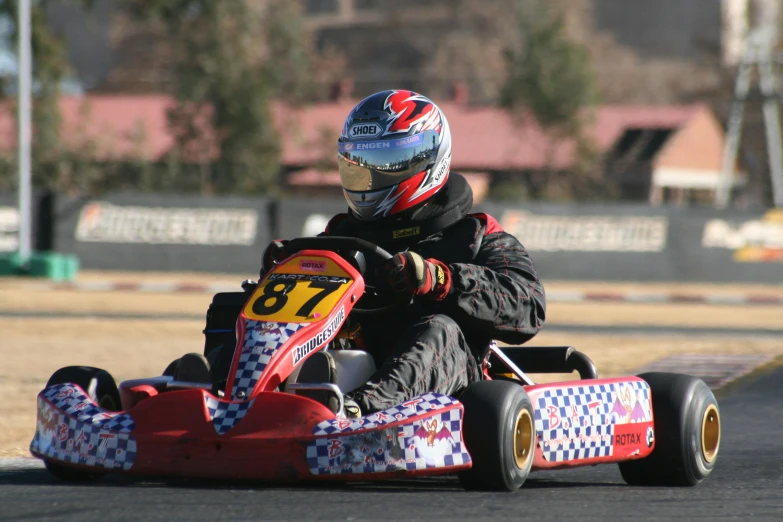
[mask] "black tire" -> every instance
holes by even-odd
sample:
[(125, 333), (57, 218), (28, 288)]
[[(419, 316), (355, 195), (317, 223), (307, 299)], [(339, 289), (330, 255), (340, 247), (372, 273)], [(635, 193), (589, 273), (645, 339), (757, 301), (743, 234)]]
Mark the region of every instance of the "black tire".
[(707, 477), (713, 470), (719, 450), (721, 430), (718, 404), (712, 392), (702, 380), (692, 376), (678, 374), (653, 372), (640, 375), (650, 386), (654, 421), (655, 448), (647, 458), (618, 463), (623, 478), (629, 485), (644, 486), (694, 486)]
[[(107, 372), (98, 368), (83, 366), (70, 366), (58, 370), (49, 378), (46, 387), (57, 384), (72, 383), (78, 385), (98, 405), (105, 410), (114, 411), (120, 411), (121, 407), (120, 395), (116, 384), (112, 376)], [(50, 473), (57, 478), (66, 481), (84, 481), (93, 480), (105, 476), (104, 472), (74, 468), (63, 465), (56, 461), (44, 460), (45, 466)]]
[(467, 388), (460, 399), (464, 407), (463, 434), (465, 447), (472, 457), (472, 468), (459, 473), (460, 481), (465, 488), (471, 490), (514, 491), (521, 487), (531, 470), (535, 445), (534, 411), (530, 399), (522, 386), (511, 382), (493, 380), (474, 383)]

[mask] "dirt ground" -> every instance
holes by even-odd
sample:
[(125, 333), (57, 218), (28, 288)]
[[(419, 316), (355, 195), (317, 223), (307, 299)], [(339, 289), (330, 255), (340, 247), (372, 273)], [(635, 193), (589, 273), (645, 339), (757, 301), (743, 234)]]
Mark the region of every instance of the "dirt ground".
[[(29, 455), (27, 448), (35, 427), (35, 396), (55, 370), (63, 366), (79, 364), (102, 367), (111, 372), (117, 380), (159, 374), (170, 361), (186, 352), (201, 351), (203, 320), (119, 320), (0, 317), (0, 391), (5, 399), (0, 404), (0, 457)], [(721, 328), (783, 328), (783, 306), (759, 306), (747, 307), (673, 304), (551, 303), (548, 312), (547, 324), (641, 325), (696, 326), (715, 328), (715, 334), (704, 338), (658, 336), (647, 338), (637, 336), (549, 333), (544, 329), (531, 345), (571, 345), (588, 354), (595, 362), (602, 376), (625, 374), (668, 355), (684, 353), (783, 355), (783, 339), (761, 338), (728, 338), (721, 335)], [(62, 290), (50, 291), (47, 285), (26, 280), (0, 279), (0, 311), (129, 312), (155, 314), (203, 314), (211, 299), (209, 293), (177, 294), (126, 292), (85, 292)], [(549, 289), (611, 292), (680, 293), (752, 293), (762, 295), (783, 295), (783, 286), (663, 285), (580, 283), (547, 282)], [(241, 275), (211, 275), (208, 282), (203, 274), (126, 274), (86, 272), (79, 277), (85, 280), (172, 281), (237, 284)]]
[[(569, 290), (613, 293), (620, 292), (664, 293), (673, 292), (687, 294), (717, 293), (722, 294), (740, 294), (747, 293), (765, 295), (783, 296), (783, 282), (778, 285), (756, 284), (681, 283), (602, 282), (598, 281), (583, 282), (576, 281), (544, 280), (545, 288), (555, 290)], [(80, 272), (77, 280), (92, 282), (98, 281), (153, 282), (163, 282), (178, 281), (192, 283), (239, 284), (243, 279), (254, 278), (255, 274), (232, 274), (185, 272), (134, 272), (89, 270)], [(16, 279), (17, 282), (25, 280)]]
[(90, 319), (42, 319), (0, 318), (0, 351), (2, 355), (0, 366), (0, 393), (5, 399), (0, 405), (0, 457), (29, 455), (27, 448), (33, 434), (35, 423), (35, 398), (53, 372), (61, 367), (71, 365), (90, 365), (106, 369), (119, 380), (135, 377), (159, 375), (169, 362), (184, 353), (202, 349), (202, 321), (133, 321), (125, 320), (105, 321)]
[[(755, 305), (741, 306), (675, 303), (560, 302), (554, 302), (548, 307), (547, 322), (554, 324), (695, 326), (721, 328), (750, 328), (783, 329), (783, 305)], [(212, 295), (207, 293), (165, 293), (126, 291), (105, 292), (101, 291), (52, 290), (44, 286), (0, 281), (0, 311), (108, 313), (203, 315), (209, 305)]]

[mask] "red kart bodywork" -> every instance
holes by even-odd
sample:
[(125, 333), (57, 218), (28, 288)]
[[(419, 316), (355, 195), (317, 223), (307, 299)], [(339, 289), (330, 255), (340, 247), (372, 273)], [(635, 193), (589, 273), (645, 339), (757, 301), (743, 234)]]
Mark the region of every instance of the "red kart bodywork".
[[(463, 407), (456, 399), (433, 393), (417, 397), (396, 407), (353, 420), (338, 418), (326, 407), (305, 397), (279, 391), (287, 378), (311, 353), (323, 349), (336, 335), (364, 290), (364, 280), (355, 268), (333, 252), (303, 250), (269, 272), (249, 298), (237, 322), (237, 344), (224, 398), (201, 388), (172, 389), (170, 378), (158, 377), (120, 383), (123, 412), (103, 411), (80, 387), (68, 383), (49, 386), (39, 394), (37, 430), (29, 449), (39, 458), (76, 468), (146, 475), (284, 481), (330, 478), (354, 480), (450, 473), (471, 467), (471, 456), (462, 439)], [(533, 469), (587, 465), (646, 457), (654, 447), (651, 400), (647, 383), (635, 377), (613, 379), (587, 380), (525, 386), (535, 410), (536, 442)]]

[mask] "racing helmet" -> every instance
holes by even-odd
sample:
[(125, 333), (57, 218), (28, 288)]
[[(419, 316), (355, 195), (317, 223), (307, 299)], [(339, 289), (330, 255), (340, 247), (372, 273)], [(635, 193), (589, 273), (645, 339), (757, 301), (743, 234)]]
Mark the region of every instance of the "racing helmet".
[(431, 100), (420, 94), (405, 90), (387, 90), (370, 96), (359, 103), (348, 116), (338, 141), (338, 162), (342, 188), (349, 207), (358, 219), (369, 221), (395, 216), (424, 204), (445, 185), (448, 178), (451, 156), (451, 135), (445, 115)]

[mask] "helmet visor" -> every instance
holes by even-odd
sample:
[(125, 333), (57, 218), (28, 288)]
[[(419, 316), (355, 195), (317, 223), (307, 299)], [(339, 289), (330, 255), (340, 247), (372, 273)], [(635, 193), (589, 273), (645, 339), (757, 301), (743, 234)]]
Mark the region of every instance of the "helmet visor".
[(435, 130), (429, 130), (416, 135), (392, 140), (345, 141), (341, 138), (338, 142), (338, 160), (342, 186), (349, 191), (365, 191), (376, 190), (397, 184), (425, 170), (435, 162), (438, 151), (440, 136)]

